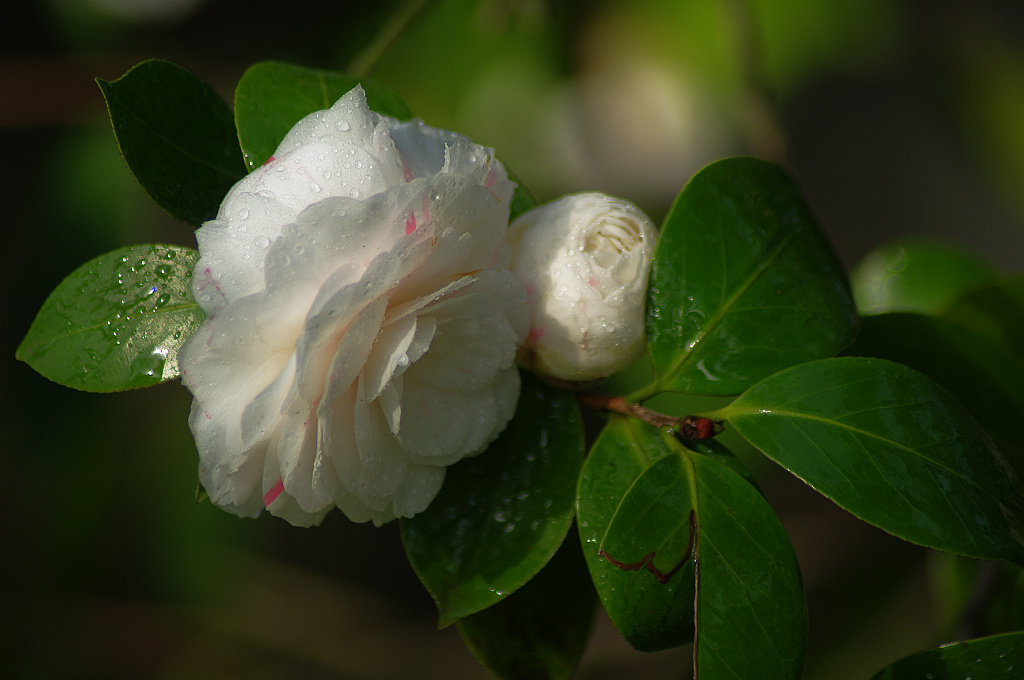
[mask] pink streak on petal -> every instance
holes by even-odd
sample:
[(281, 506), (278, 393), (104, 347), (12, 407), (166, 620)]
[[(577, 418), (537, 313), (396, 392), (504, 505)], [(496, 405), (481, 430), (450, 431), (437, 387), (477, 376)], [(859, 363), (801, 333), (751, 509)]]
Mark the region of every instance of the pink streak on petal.
[(276, 159), (273, 155), (267, 159), (263, 165), (264, 166), (268, 165)]
[(416, 229), (417, 225), (417, 221), (414, 213), (412, 213), (406, 222), (405, 233), (407, 236), (413, 233)]
[(280, 477), (270, 490), (263, 497), (264, 506), (269, 508), (272, 503), (278, 498), (283, 491), (283, 482)]
[(491, 189), (489, 188), (493, 187), (497, 180), (497, 174), (493, 166), (489, 170), (485, 183), (486, 188)]
[(495, 250), (486, 268), (492, 268), (497, 260), (501, 252), (501, 246)]
[(427, 222), (430, 218), (430, 203), (429, 196), (424, 196), (423, 201), (422, 209), (423, 217), (423, 222)]
[(411, 170), (408, 165), (403, 165), (403, 170), (404, 178), (407, 183), (413, 179)]
[(598, 282), (597, 282), (596, 278), (592, 277), (587, 282), (590, 287), (597, 287)]
[(546, 332), (547, 328), (546, 326), (531, 328), (529, 332), (529, 340), (536, 342), (542, 338)]

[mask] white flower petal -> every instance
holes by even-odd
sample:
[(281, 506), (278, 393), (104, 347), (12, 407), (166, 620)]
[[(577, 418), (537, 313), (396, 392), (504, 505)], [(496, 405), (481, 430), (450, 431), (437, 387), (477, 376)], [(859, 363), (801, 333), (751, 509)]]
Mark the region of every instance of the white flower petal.
[(586, 381), (604, 377), (623, 369), (642, 354), (644, 347), (644, 315), (647, 281), (657, 234), (650, 220), (634, 205), (602, 194), (589, 193), (565, 197), (520, 216), (509, 229), (508, 240), (513, 254), (510, 268), (527, 284), (532, 317), (530, 336), (520, 351), (520, 362), (529, 369), (562, 380)]
[(314, 525), (335, 505), (354, 520), (381, 523), (422, 512), (439, 490), (446, 466), (480, 451), (504, 428), (514, 411), (520, 387), (513, 357), (530, 324), (525, 291), (508, 267), (509, 253), (504, 240), (513, 185), (492, 152), (459, 135), (429, 128), (418, 122), (401, 123), (369, 111), (359, 87), (327, 110), (308, 117), (292, 128), (269, 162), (230, 190), (217, 217), (197, 231), (200, 253), (192, 290), (208, 318), (178, 353), (182, 378), (195, 397), (190, 423), (199, 451), (201, 480), (214, 502), (238, 514), (253, 515), (263, 507), (297, 525)]

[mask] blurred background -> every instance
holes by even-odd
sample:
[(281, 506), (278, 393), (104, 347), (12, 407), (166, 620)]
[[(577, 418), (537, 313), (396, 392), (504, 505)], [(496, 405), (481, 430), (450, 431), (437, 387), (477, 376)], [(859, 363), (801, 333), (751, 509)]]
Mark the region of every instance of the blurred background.
[[(487, 678), (453, 630), (436, 631), (433, 604), (406, 564), (394, 524), (379, 530), (331, 514), (319, 529), (300, 530), (268, 516), (244, 521), (195, 500), (196, 454), (186, 423), (190, 397), (177, 382), (134, 393), (91, 396), (53, 385), (13, 359), (15, 348), (50, 290), (79, 264), (114, 247), (151, 241), (195, 246), (190, 228), (164, 215), (135, 184), (118, 155), (95, 78), (114, 79), (145, 57), (167, 58), (196, 71), (230, 101), (234, 84), (250, 63), (267, 58), (371, 74), (400, 93), (419, 117), (492, 146), (542, 202), (571, 191), (599, 190), (632, 199), (659, 222), (678, 191), (698, 168), (725, 155), (752, 154), (781, 163), (793, 172), (845, 263), (852, 268), (870, 249), (899, 236), (925, 233), (977, 254), (1007, 273), (1024, 269), (1024, 5), (1016, 0), (864, 0), (851, 4), (826, 0), (357, 0), (245, 0), (42, 0), (7, 4), (0, 27), (0, 166), (8, 241), (2, 252), (0, 425), (3, 429), (2, 563), (5, 607), (0, 638), (4, 672), (19, 678)], [(857, 521), (768, 463), (750, 461), (798, 551), (809, 596), (811, 632), (806, 678), (864, 678), (900, 656), (955, 637), (949, 602), (941, 598), (946, 559), (898, 541)], [(643, 655), (630, 649), (601, 615), (578, 678), (690, 678), (690, 649)]]

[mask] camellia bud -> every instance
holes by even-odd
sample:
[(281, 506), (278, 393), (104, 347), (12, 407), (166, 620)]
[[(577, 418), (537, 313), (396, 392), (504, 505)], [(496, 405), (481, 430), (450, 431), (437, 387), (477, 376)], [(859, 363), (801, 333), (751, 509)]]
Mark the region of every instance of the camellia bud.
[(588, 381), (602, 378), (625, 368), (644, 352), (645, 294), (657, 233), (649, 218), (630, 202), (597, 193), (585, 193), (565, 197), (525, 213), (511, 224), (507, 238), (512, 252), (511, 268), (526, 285), (531, 314), (531, 330), (518, 355), (520, 365), (541, 375), (565, 381)]

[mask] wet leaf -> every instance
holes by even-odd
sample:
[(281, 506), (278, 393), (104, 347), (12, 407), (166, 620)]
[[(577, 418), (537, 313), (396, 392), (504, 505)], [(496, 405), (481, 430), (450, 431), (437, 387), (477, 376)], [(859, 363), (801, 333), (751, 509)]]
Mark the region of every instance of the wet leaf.
[(874, 357), (902, 363), (930, 377), (951, 393), (971, 414), (992, 438), (1020, 478), (1024, 479), (1024, 437), (1019, 422), (1024, 409), (1024, 365), (1003, 346), (970, 328), (951, 322), (943, 318), (910, 313), (891, 313), (864, 317), (859, 337), (844, 353), (853, 356)]
[(648, 343), (656, 375), (653, 391), (668, 390), (707, 395), (735, 395), (768, 375), (792, 365), (834, 355), (852, 340), (856, 331), (856, 314), (844, 270), (809, 212), (795, 183), (777, 166), (750, 158), (731, 158), (711, 164), (695, 175), (680, 194), (665, 221), (654, 258), (647, 300)]
[(580, 476), (577, 505), (577, 520), (583, 552), (600, 600), (614, 623), (630, 644), (641, 651), (656, 651), (680, 646), (692, 642), (694, 633), (693, 618), (694, 577), (692, 561), (685, 563), (671, 579), (660, 585), (648, 571), (625, 570), (616, 566), (599, 553), (602, 541), (621, 501), (638, 478), (655, 462), (674, 452), (659, 432), (635, 419), (612, 416), (590, 451)]
[[(618, 503), (596, 553), (630, 580), (630, 585), (644, 589), (650, 601), (638, 603), (629, 598), (618, 598), (598, 587), (614, 621), (627, 623), (627, 631), (640, 627), (646, 618), (664, 625), (690, 617), (696, 624), (695, 672), (705, 677), (798, 678), (803, 664), (807, 631), (806, 606), (796, 556), (782, 527), (768, 504), (750, 483), (727, 466), (710, 457), (683, 448), (667, 438), (662, 442), (670, 451), (641, 472)], [(660, 606), (648, 608), (661, 595)], [(648, 428), (651, 438), (662, 435)], [(685, 590), (691, 599), (678, 597)]]
[(69, 275), (47, 298), (17, 351), (17, 357), (51, 380), (76, 389), (98, 392), (120, 391), (153, 385), (178, 376), (177, 352), (186, 339), (196, 330), (204, 315), (192, 298), (190, 286), (193, 268), (198, 258), (197, 251), (172, 245), (145, 245), (116, 250), (89, 261)]
[(204, 221), (215, 217), (220, 204), (229, 189), (246, 174), (230, 108), (207, 83), (190, 71), (168, 61), (148, 60), (137, 65), (115, 81), (96, 80), (106, 100), (115, 136), (122, 155), (131, 172), (154, 201), (173, 216), (197, 227)]
[(587, 643), (594, 614), (595, 596), (577, 540), (571, 539), (566, 541), (548, 564), (529, 582), (507, 598), (489, 608), (460, 620), (457, 625), (469, 649), (496, 677), (506, 680), (529, 678), (552, 680), (564, 680), (570, 677), (579, 662)]
[(402, 522), (403, 541), (412, 566), (438, 605), (441, 627), (495, 604), (533, 578), (557, 550), (573, 521), (575, 484), (583, 460), (583, 433), (575, 395), (545, 386), (525, 373), (518, 409), (508, 427), (486, 451), (449, 468), (441, 492), (425, 512)]
[(847, 357), (810, 362), (769, 376), (712, 416), (725, 419), (751, 444), (852, 514), (903, 539), (926, 546), (978, 558), (1024, 563), (1024, 491), (1007, 463), (970, 415), (937, 383), (904, 365), (875, 359)]
[(955, 642), (909, 656), (891, 665), (874, 676), (872, 680), (932, 680), (961, 678), (973, 680), (1005, 680), (1018, 676), (1024, 667), (1024, 632), (1015, 632), (961, 642)]

